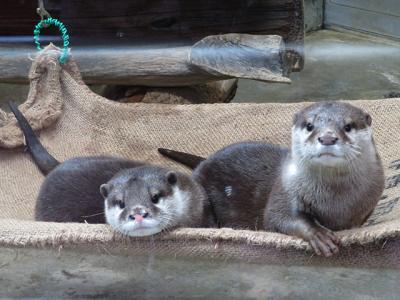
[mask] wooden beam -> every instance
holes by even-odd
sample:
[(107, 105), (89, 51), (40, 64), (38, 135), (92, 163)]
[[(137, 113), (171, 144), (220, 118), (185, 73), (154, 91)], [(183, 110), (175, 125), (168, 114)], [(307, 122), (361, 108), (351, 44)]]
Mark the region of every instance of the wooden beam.
[[(276, 36), (237, 34), (228, 34), (207, 37), (192, 46), (164, 47), (131, 47), (97, 46), (77, 47), (73, 49), (72, 54), (79, 67), (85, 82), (95, 84), (118, 84), (142, 86), (181, 86), (201, 84), (213, 81), (234, 78), (247, 78), (270, 82), (291, 82), (287, 77), (292, 62), (280, 37)], [(0, 82), (17, 83), (26, 83), (29, 68), (31, 64), (31, 58), (35, 53), (33, 47), (22, 47), (0, 46)]]

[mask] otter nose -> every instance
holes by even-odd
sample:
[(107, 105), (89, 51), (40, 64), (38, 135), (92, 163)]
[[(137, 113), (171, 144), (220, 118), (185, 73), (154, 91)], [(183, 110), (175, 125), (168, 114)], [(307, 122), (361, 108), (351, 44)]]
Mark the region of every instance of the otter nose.
[(333, 145), (337, 142), (338, 138), (330, 135), (324, 135), (320, 137), (319, 136), (318, 140), (322, 145), (327, 146)]
[(142, 220), (150, 215), (149, 214), (149, 213), (143, 209), (136, 211), (128, 216), (129, 220), (134, 220), (138, 222), (144, 221)]

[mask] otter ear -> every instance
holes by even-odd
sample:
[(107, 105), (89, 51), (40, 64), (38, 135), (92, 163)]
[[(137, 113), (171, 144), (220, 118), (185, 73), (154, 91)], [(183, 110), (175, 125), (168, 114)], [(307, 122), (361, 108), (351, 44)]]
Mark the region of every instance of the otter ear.
[(100, 192), (104, 199), (106, 199), (108, 197), (111, 186), (108, 184), (102, 184), (100, 187)]
[(294, 114), (292, 120), (292, 126), (296, 126), (300, 127), (304, 122), (305, 125), (305, 118), (303, 114), (299, 112), (298, 112)]
[(369, 125), (367, 126), (371, 126), (372, 122), (372, 117), (367, 113), (365, 116), (366, 123)]
[(175, 185), (177, 182), (177, 174), (173, 171), (169, 171), (166, 175), (167, 182), (172, 185)]

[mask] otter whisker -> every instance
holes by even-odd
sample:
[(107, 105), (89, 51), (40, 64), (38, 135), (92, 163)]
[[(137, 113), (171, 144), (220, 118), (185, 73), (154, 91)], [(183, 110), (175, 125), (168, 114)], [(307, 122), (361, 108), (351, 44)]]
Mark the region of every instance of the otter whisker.
[(348, 142), (350, 143), (346, 143), (352, 147), (360, 148), (361, 150), (361, 147), (353, 142)]
[(173, 220), (171, 219), (167, 219), (163, 218), (159, 220), (161, 221), (160, 222), (163, 224), (167, 225), (171, 224)]
[(351, 153), (356, 153), (354, 154), (361, 155), (362, 154), (361, 150), (358, 150), (351, 148), (349, 149)]
[(166, 225), (167, 226), (169, 226), (174, 220), (174, 218), (172, 217), (167, 218), (169, 217), (162, 217), (161, 216), (160, 221)]
[(98, 213), (89, 215), (81, 216), (83, 218), (87, 218), (96, 216), (101, 215), (105, 214), (103, 213), (105, 212), (100, 212), (102, 213)]
[(167, 233), (171, 233), (172, 231), (173, 230), (169, 227), (164, 227), (162, 231), (162, 232)]

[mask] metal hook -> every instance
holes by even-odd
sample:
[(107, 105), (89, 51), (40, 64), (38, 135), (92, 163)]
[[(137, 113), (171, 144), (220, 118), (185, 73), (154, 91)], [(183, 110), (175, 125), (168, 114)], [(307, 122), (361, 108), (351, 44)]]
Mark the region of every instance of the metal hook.
[[(51, 18), (51, 16), (47, 10), (45, 9), (43, 0), (38, 0), (38, 8), (36, 10), (37, 13), (40, 17), (42, 22), (45, 18)], [(43, 24), (43, 27), (46, 28), (50, 26), (49, 24)]]

